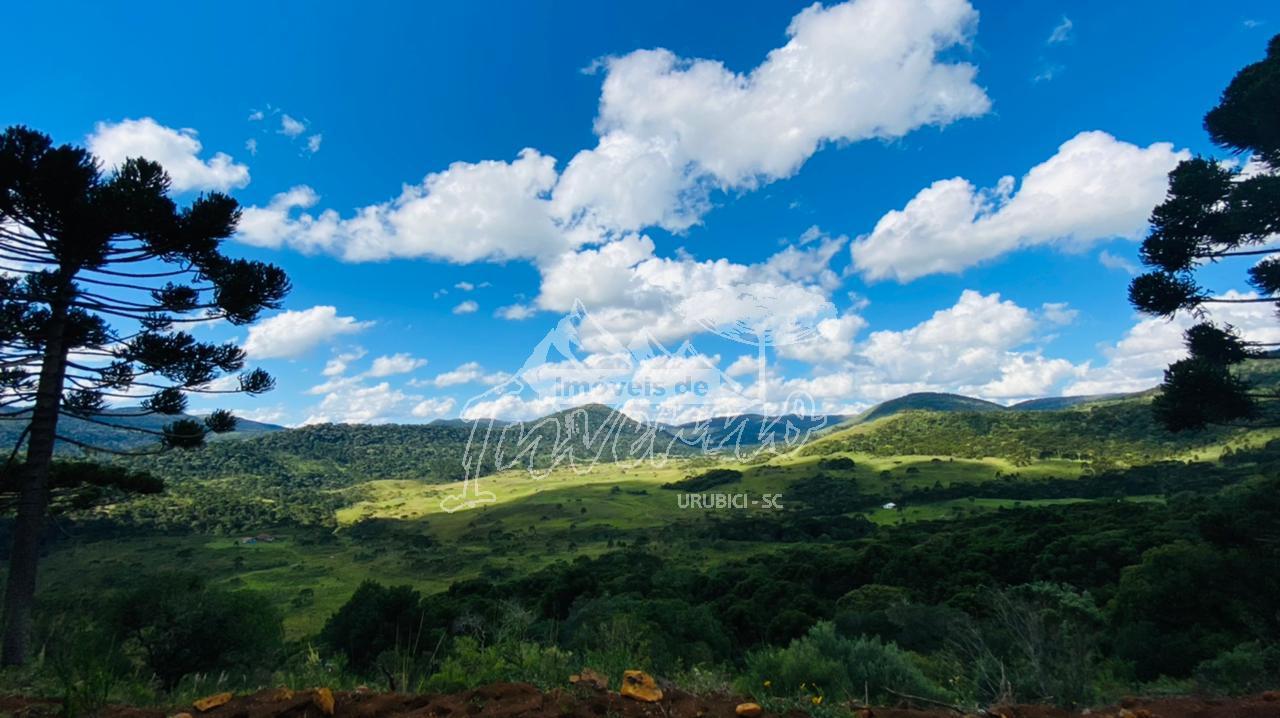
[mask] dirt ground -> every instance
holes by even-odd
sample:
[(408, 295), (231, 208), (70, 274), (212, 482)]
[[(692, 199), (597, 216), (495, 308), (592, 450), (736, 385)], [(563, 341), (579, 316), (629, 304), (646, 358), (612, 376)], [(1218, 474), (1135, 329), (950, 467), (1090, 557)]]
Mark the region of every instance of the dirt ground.
[[(621, 696), (617, 692), (578, 687), (543, 692), (528, 684), (494, 684), (461, 693), (414, 695), (366, 692), (344, 692), (269, 690), (237, 697), (202, 712), (191, 706), (179, 706), (167, 711), (111, 705), (100, 714), (107, 718), (164, 718), (185, 713), (197, 718), (358, 718), (732, 718), (740, 700), (730, 696), (697, 696), (670, 689), (659, 703), (645, 703)], [(1120, 704), (1076, 713), (1046, 706), (1022, 705), (993, 707), (984, 714), (992, 718), (1173, 718), (1280, 718), (1280, 693), (1270, 693), (1230, 699), (1181, 698), (1125, 699)], [(961, 714), (944, 708), (901, 705), (853, 710), (858, 718), (956, 718)], [(9, 696), (0, 698), (0, 716), (19, 718), (41, 718), (58, 714), (60, 706), (54, 701)], [(784, 718), (802, 718), (804, 714), (794, 710)], [(777, 718), (777, 714), (765, 711), (762, 718)]]

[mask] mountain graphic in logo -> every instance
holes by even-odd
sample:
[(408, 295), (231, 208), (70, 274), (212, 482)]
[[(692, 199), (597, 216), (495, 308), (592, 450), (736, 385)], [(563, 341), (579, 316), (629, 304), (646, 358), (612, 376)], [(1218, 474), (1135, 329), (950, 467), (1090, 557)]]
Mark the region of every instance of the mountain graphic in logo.
[(585, 472), (601, 462), (665, 464), (672, 456), (731, 453), (741, 459), (746, 446), (753, 456), (763, 451), (785, 451), (805, 441), (827, 421), (813, 411), (814, 403), (808, 396), (791, 395), (784, 404), (787, 411), (772, 417), (753, 411), (759, 401), (686, 340), (672, 351), (645, 330), (626, 343), (602, 327), (579, 301), (534, 347), (522, 366), (506, 380), (466, 402), (461, 415), (472, 427), (463, 460), (463, 490), (442, 499), (442, 508), (447, 512), (494, 502), (497, 497), (479, 487), (480, 476), (521, 467), (536, 479), (561, 466)]

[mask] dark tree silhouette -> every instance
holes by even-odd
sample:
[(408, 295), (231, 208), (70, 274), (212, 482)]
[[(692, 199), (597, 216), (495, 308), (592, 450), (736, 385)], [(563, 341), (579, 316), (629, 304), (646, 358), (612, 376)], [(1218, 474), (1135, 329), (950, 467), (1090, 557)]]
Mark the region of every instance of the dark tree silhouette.
[[(179, 415), (186, 409), (186, 392), (258, 394), (271, 388), (274, 380), (262, 370), (243, 371), (233, 387), (212, 384), (215, 379), (244, 369), (244, 352), (233, 344), (203, 344), (177, 326), (220, 318), (235, 324), (251, 323), (263, 309), (279, 307), (290, 286), (281, 269), (264, 263), (229, 258), (220, 252), (220, 243), (234, 232), (240, 215), (236, 201), (220, 193), (203, 195), (181, 209), (169, 197), (170, 179), (157, 163), (132, 158), (113, 172), (105, 172), (87, 150), (67, 145), (55, 147), (47, 135), (17, 126), (0, 136), (0, 360), (0, 418), (27, 423), (9, 459), (15, 461), (25, 440), (26, 454), (21, 470), (4, 472), (16, 486), (5, 487), (17, 497), (4, 607), (4, 632), (0, 661), (7, 666), (24, 662), (29, 642), (40, 540), (50, 502), (52, 459), (56, 441), (82, 446), (83, 442), (57, 433), (60, 414), (114, 427), (105, 404), (112, 399), (141, 399), (137, 414)], [(180, 417), (160, 430), (124, 427), (156, 434), (159, 449), (199, 447), (208, 432), (233, 431), (236, 419), (226, 411), (215, 411), (202, 422)]]
[[(1134, 279), (1129, 287), (1129, 301), (1142, 312), (1169, 317), (1184, 310), (1201, 320), (1185, 334), (1189, 356), (1167, 368), (1159, 396), (1152, 403), (1157, 419), (1171, 431), (1201, 428), (1210, 424), (1279, 425), (1276, 402), (1280, 395), (1253, 386), (1232, 369), (1249, 358), (1277, 359), (1270, 344), (1250, 341), (1230, 325), (1217, 325), (1207, 318), (1206, 308), (1214, 304), (1257, 303), (1280, 305), (1280, 249), (1273, 241), (1280, 230), (1280, 35), (1270, 41), (1265, 59), (1242, 69), (1225, 90), (1218, 105), (1207, 114), (1203, 123), (1213, 143), (1237, 155), (1247, 155), (1249, 162), (1242, 168), (1231, 167), (1211, 158), (1197, 157), (1182, 162), (1171, 172), (1167, 199), (1152, 212), (1150, 233), (1141, 247), (1142, 262), (1153, 270)], [(1219, 297), (1197, 284), (1193, 273), (1203, 264), (1241, 257), (1254, 263), (1247, 269), (1248, 283), (1257, 291), (1257, 297)]]
[[(164, 490), (164, 482), (148, 472), (135, 470), (124, 466), (86, 461), (53, 461), (48, 482), (50, 499), (48, 509), (51, 514), (68, 511), (85, 509), (118, 499), (125, 495), (157, 494)], [(17, 487), (20, 483), (16, 474), (20, 474), (24, 467), (9, 465), (0, 474), (0, 484), (6, 488)], [(9, 512), (15, 508), (19, 496), (16, 492), (0, 493), (0, 511)]]

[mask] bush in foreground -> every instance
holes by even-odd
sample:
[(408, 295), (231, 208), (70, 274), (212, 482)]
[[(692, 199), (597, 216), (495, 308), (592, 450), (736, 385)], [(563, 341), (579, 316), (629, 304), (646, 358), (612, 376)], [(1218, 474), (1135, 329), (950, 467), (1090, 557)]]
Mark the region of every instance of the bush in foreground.
[(802, 637), (792, 641), (785, 647), (763, 648), (750, 654), (738, 689), (756, 695), (809, 696), (817, 702), (867, 698), (873, 703), (893, 703), (902, 694), (938, 699), (947, 699), (947, 693), (927, 678), (909, 654), (891, 643), (886, 644), (873, 637), (843, 638), (830, 622), (820, 622)]

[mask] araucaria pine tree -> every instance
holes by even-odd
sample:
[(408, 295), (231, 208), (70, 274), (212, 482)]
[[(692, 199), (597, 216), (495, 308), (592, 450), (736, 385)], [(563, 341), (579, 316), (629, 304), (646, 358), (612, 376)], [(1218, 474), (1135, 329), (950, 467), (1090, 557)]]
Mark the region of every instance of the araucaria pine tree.
[[(69, 145), (55, 146), (46, 134), (15, 126), (0, 137), (0, 418), (27, 424), (10, 459), (25, 456), (20, 470), (5, 473), (19, 484), (5, 488), (17, 495), (3, 617), (2, 664), (23, 663), (30, 638), (40, 538), (47, 519), (54, 444), (83, 445), (57, 432), (60, 415), (108, 425), (121, 411), (106, 411), (108, 402), (140, 404), (136, 414), (183, 414), (188, 392), (265, 392), (274, 381), (262, 370), (244, 371), (245, 353), (237, 345), (199, 342), (181, 326), (220, 319), (239, 326), (254, 321), (264, 309), (277, 308), (289, 290), (288, 278), (277, 266), (225, 256), (219, 245), (234, 232), (241, 212), (235, 200), (219, 192), (203, 195), (181, 208), (169, 197), (170, 179), (157, 163), (134, 158), (107, 172), (87, 150)], [(180, 417), (155, 434), (159, 448), (188, 448), (202, 445), (207, 433), (234, 430), (235, 418), (227, 411), (214, 411), (202, 421)]]
[[(1157, 419), (1169, 430), (1198, 429), (1210, 424), (1280, 425), (1280, 394), (1251, 385), (1235, 368), (1248, 359), (1276, 359), (1273, 345), (1250, 340), (1230, 325), (1209, 321), (1205, 310), (1215, 304), (1258, 303), (1280, 307), (1280, 246), (1275, 242), (1280, 231), (1280, 38), (1270, 40), (1266, 58), (1241, 70), (1224, 92), (1218, 105), (1207, 114), (1203, 123), (1214, 144), (1248, 159), (1242, 168), (1200, 156), (1182, 162), (1171, 172), (1167, 198), (1151, 214), (1152, 230), (1140, 249), (1143, 263), (1154, 270), (1133, 279), (1129, 291), (1130, 302), (1142, 312), (1169, 317), (1183, 310), (1203, 320), (1185, 332), (1189, 356), (1167, 367), (1160, 394), (1152, 403)], [(1208, 262), (1248, 261), (1247, 281), (1256, 291), (1256, 296), (1216, 296), (1195, 282), (1194, 272)]]

